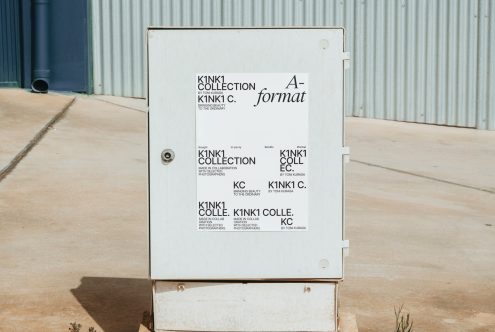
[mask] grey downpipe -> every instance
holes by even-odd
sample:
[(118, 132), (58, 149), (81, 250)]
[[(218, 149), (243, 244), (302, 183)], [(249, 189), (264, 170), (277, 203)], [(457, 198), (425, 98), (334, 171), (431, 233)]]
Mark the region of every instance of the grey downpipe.
[(34, 44), (33, 49), (33, 78), (31, 86), (33, 92), (44, 93), (48, 92), (50, 82), (49, 51), (49, 10), (50, 0), (33, 0), (33, 16), (34, 18), (33, 33)]

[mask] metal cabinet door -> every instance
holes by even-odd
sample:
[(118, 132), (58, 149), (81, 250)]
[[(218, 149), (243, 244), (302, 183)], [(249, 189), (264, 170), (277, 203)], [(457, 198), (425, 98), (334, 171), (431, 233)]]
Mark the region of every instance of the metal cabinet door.
[[(317, 28), (301, 29), (157, 29), (148, 30), (150, 230), (151, 279), (214, 279), (219, 280), (335, 278), (342, 278), (343, 202), (343, 48), (344, 38), (342, 29)], [(224, 112), (226, 120), (213, 121), (215, 115), (205, 120), (199, 112), (198, 76), (207, 73), (226, 77), (232, 80), (243, 80), (257, 82), (256, 89), (252, 91), (252, 113), (263, 84), (276, 87), (285, 78), (287, 84), (294, 73), (303, 77), (307, 85), (307, 119), (301, 118), (300, 123), (307, 122), (307, 127), (293, 131), (293, 135), (307, 140), (306, 194), (290, 202), (298, 207), (297, 219), (302, 225), (298, 230), (283, 226), (279, 230), (273, 219), (264, 218), (261, 222), (274, 227), (238, 230), (229, 225), (225, 229), (207, 230), (201, 229), (198, 215), (201, 205), (199, 196), (209, 192), (198, 172), (200, 140), (207, 139), (234, 149), (241, 142), (250, 143), (235, 136), (237, 130), (240, 136), (252, 129), (254, 142), (270, 144), (284, 133), (279, 127), (273, 136), (265, 128), (278, 127), (278, 121), (294, 124), (294, 119), (284, 117), (282, 112), (286, 110), (289, 115), (294, 104), (285, 103), (271, 113), (268, 108), (253, 122), (246, 110), (233, 104)], [(222, 183), (211, 180), (211, 196), (222, 197)], [(244, 201), (237, 198), (229, 198), (225, 220), (232, 218), (232, 204)], [(162, 152), (169, 148), (174, 154), (173, 162), (167, 163), (162, 160)], [(262, 206), (271, 200), (265, 193), (266, 187), (260, 188), (261, 197), (256, 204)], [(265, 170), (257, 164), (258, 170), (244, 175), (262, 179)], [(280, 206), (294, 196), (280, 194)], [(263, 163), (260, 150), (253, 152), (259, 164)], [(210, 108), (211, 114), (221, 114)], [(291, 135), (287, 134), (284, 139), (291, 140)], [(232, 189), (224, 194), (230, 197)], [(272, 98), (284, 98), (279, 94)], [(223, 161), (226, 156), (217, 156)], [(270, 96), (263, 98), (270, 102)]]

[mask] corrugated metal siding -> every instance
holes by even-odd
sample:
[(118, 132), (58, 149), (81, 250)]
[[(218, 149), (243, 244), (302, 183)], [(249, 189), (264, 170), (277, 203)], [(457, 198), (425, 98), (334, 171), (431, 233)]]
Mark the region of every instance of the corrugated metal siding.
[(495, 65), (494, 38), (495, 2), (490, 0), (257, 0), (215, 0), (211, 1), (193, 0), (93, 0), (94, 93), (139, 97), (145, 97), (145, 30), (147, 26), (207, 26), (344, 26), (346, 30), (347, 50), (351, 52), (352, 66), (346, 75), (346, 104), (347, 114), (355, 116), (489, 129), (495, 129)]
[(479, 4), (480, 8), (478, 17), (479, 21), (478, 35), (479, 45), (477, 80), (477, 105), (478, 112), (477, 123), (479, 128), (485, 128), (495, 130), (495, 1), (491, 0), (482, 0)]
[(0, 3), (0, 86), (20, 86), (21, 74), (20, 51), (20, 10), (18, 0), (2, 0)]

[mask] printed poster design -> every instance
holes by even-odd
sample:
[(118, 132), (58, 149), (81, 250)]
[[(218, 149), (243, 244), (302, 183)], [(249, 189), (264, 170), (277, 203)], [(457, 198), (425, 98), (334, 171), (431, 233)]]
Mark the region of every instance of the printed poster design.
[(196, 76), (197, 227), (199, 231), (303, 231), (308, 229), (308, 114), (309, 90), (308, 73), (205, 73)]

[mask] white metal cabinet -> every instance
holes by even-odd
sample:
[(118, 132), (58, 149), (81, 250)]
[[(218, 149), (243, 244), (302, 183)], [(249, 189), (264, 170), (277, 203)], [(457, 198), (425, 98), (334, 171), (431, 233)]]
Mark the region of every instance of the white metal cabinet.
[[(290, 29), (156, 29), (148, 30), (149, 108), (150, 262), (151, 278), (157, 280), (221, 280), (342, 278), (343, 216), (343, 94), (344, 43), (343, 30), (326, 28)], [(198, 175), (198, 144), (222, 144), (235, 147), (249, 142), (247, 134), (250, 130), (257, 145), (241, 146), (242, 155), (256, 156), (258, 164), (244, 167), (245, 173), (237, 173), (249, 178), (252, 185), (260, 190), (260, 196), (249, 199), (256, 208), (297, 208), (296, 218), (302, 229), (278, 229), (274, 218), (261, 218), (259, 224), (273, 226), (254, 230), (244, 229), (232, 230), (232, 212), (236, 204), (247, 201), (232, 196), (232, 189), (223, 188), (235, 175), (224, 181), (217, 179), (206, 180)], [(266, 142), (267, 147), (290, 139), (290, 129), (298, 138), (292, 144), (306, 139), (307, 155), (304, 160), (304, 193), (281, 195), (276, 199), (270, 198), (263, 183), (267, 178), (268, 167), (262, 166), (264, 153), (269, 154), (265, 148), (256, 148)], [(205, 119), (198, 103), (198, 75), (223, 76), (229, 82), (257, 83), (252, 91), (234, 93), (239, 104), (228, 103), (224, 111), (209, 109)], [(266, 92), (282, 89), (282, 83), (291, 79), (295, 75), (307, 84), (305, 107), (291, 109), (295, 104), (285, 103), (253, 118), (255, 101), (249, 107), (249, 100), (256, 97), (262, 87), (270, 87)], [(224, 194), (227, 202), (225, 218), (229, 220), (225, 229), (200, 229), (198, 218), (198, 197), (204, 195), (209, 185), (218, 202)], [(302, 109), (307, 113), (307, 119), (292, 120), (282, 115), (285, 109), (290, 114)], [(174, 156), (173, 162), (164, 163), (161, 156), (165, 149), (172, 149)], [(270, 126), (277, 127), (280, 123), (288, 127), (289, 132), (278, 129), (271, 133), (265, 129)], [(294, 127), (297, 120), (303, 125), (301, 129)], [(215, 117), (224, 112), (225, 117)], [(235, 154), (229, 150), (227, 157)], [(226, 158), (217, 154), (216, 158)]]

